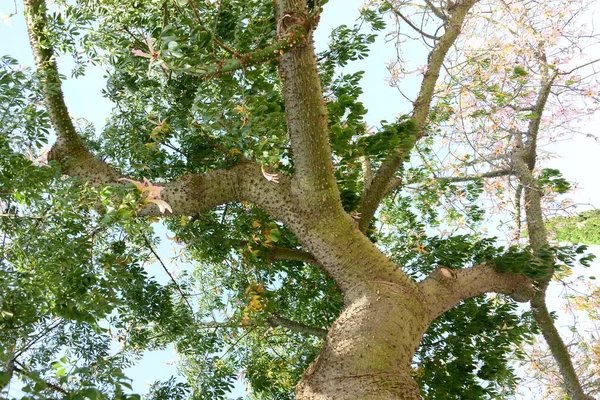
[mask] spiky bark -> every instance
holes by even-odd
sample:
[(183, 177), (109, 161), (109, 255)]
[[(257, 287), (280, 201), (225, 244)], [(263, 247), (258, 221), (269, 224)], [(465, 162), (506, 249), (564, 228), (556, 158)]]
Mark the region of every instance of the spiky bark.
[[(280, 71), (296, 173), (291, 177), (281, 176), (278, 182), (267, 180), (256, 162), (244, 161), (228, 169), (211, 171), (205, 174), (187, 174), (175, 181), (166, 184), (162, 194), (176, 215), (191, 215), (231, 201), (248, 201), (258, 205), (284, 224), (296, 235), (304, 250), (301, 257), (319, 265), (338, 283), (344, 294), (344, 308), (328, 333), (321, 354), (306, 372), (297, 387), (297, 399), (391, 399), (421, 399), (420, 390), (411, 376), (410, 363), (425, 331), (434, 318), (464, 299), (492, 291), (508, 294), (521, 301), (529, 299), (533, 293), (531, 281), (523, 276), (498, 273), (483, 265), (455, 272), (441, 267), (418, 285), (406, 275), (363, 234), (353, 219), (343, 211), (333, 171), (325, 110), (311, 39), (293, 47), (280, 58)], [(51, 156), (62, 163), (65, 172), (85, 178), (98, 186), (119, 184), (120, 173), (92, 155), (75, 132), (63, 98), (53, 53), (44, 37), (46, 26), (44, 0), (27, 0), (28, 27), (38, 69), (43, 75), (46, 104), (58, 137)], [(435, 84), (445, 55), (460, 31), (461, 24), (475, 0), (456, 2), (448, 14), (446, 30), (432, 54), (419, 97), (415, 104), (414, 116), (420, 129), (424, 127)], [(367, 191), (362, 208), (368, 222), (388, 189), (404, 155), (393, 153), (376, 175)], [(280, 36), (297, 24), (310, 27), (311, 19), (304, 0), (275, 0), (277, 26)], [(143, 209), (143, 214), (156, 215), (157, 209)]]

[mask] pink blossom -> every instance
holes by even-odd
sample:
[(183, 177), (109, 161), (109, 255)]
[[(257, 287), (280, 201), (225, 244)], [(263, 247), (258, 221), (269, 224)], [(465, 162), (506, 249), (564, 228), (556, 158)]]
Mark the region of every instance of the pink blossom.
[(132, 51), (133, 55), (151, 59), (149, 67), (150, 70), (151, 64), (155, 62), (159, 63), (164, 70), (168, 70), (168, 68), (163, 61), (159, 60), (160, 53), (154, 49), (154, 45), (150, 36), (146, 36), (146, 41), (149, 51), (149, 53), (137, 49)]

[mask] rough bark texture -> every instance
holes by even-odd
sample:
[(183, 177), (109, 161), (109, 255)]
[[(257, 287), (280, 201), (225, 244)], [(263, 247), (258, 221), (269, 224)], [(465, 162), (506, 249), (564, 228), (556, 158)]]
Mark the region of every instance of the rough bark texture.
[[(536, 164), (537, 152), (537, 141), (542, 115), (552, 88), (552, 84), (556, 75), (549, 75), (545, 57), (542, 53), (539, 60), (543, 72), (541, 84), (533, 110), (537, 114), (537, 118), (531, 119), (525, 137), (528, 141), (525, 145), (521, 140), (521, 148), (514, 152), (512, 156), (512, 166), (524, 191), (524, 205), (527, 229), (532, 249), (537, 252), (548, 248), (549, 244), (542, 211), (542, 190), (533, 173)], [(553, 264), (548, 264), (546, 273), (536, 282), (537, 292), (531, 300), (531, 306), (534, 318), (547, 343), (560, 371), (565, 389), (574, 400), (586, 400), (591, 399), (584, 392), (576, 373), (567, 347), (558, 332), (547, 309), (545, 301), (547, 288), (554, 271)]]
[(411, 293), (408, 288), (389, 282), (370, 282), (369, 287), (357, 289), (330, 331), (323, 350), (318, 359), (309, 369), (297, 387), (297, 399), (421, 399), (417, 386), (410, 376), (410, 362), (427, 327), (428, 313), (416, 292)]
[[(365, 167), (366, 191), (360, 228), (342, 208), (333, 170), (325, 110), (311, 37), (304, 43), (293, 47), (280, 58), (279, 70), (283, 88), (289, 135), (292, 144), (295, 172), (293, 177), (279, 176), (279, 182), (268, 181), (256, 162), (245, 161), (228, 169), (210, 171), (204, 174), (187, 174), (175, 181), (164, 184), (162, 196), (177, 215), (192, 215), (232, 201), (248, 201), (264, 209), (296, 235), (304, 250), (278, 249), (272, 257), (297, 259), (317, 264), (338, 283), (344, 294), (344, 309), (328, 333), (322, 353), (306, 372), (297, 387), (297, 399), (378, 399), (421, 399), (420, 391), (410, 374), (410, 362), (425, 331), (433, 319), (463, 299), (494, 291), (508, 294), (521, 301), (529, 299), (533, 295), (531, 282), (523, 276), (499, 273), (483, 265), (457, 271), (441, 267), (419, 284), (410, 279), (362, 233), (389, 189), (402, 182), (394, 177), (404, 154), (392, 154), (371, 181), (369, 165)], [(42, 73), (46, 103), (58, 140), (52, 150), (52, 157), (60, 161), (66, 173), (88, 179), (96, 186), (118, 185), (121, 174), (91, 154), (76, 133), (64, 102), (52, 49), (43, 38), (46, 27), (44, 0), (25, 0), (29, 32), (38, 70)], [(475, 0), (456, 2), (451, 10), (434, 10), (444, 21), (446, 29), (432, 53), (413, 115), (421, 132), (424, 128), (433, 92), (444, 57), (459, 33), (464, 19)], [(298, 24), (309, 28), (313, 17), (308, 13), (305, 0), (274, 0), (279, 37)], [(271, 322), (294, 329), (311, 329), (273, 316)], [(529, 184), (528, 203), (540, 202), (538, 191)], [(159, 215), (158, 209), (154, 206), (141, 209), (141, 215)], [(323, 331), (313, 330), (313, 334), (322, 335)]]
[(483, 263), (474, 267), (454, 270), (441, 266), (418, 285), (427, 296), (427, 304), (431, 321), (446, 311), (457, 305), (461, 300), (474, 297), (491, 291), (508, 295), (517, 301), (522, 302), (528, 301), (534, 294), (533, 282), (522, 275), (500, 273)]
[[(333, 167), (328, 132), (327, 119), (320, 81), (318, 74), (312, 37), (309, 37), (304, 46), (299, 46), (281, 57), (279, 67), (286, 107), (288, 128), (293, 150), (295, 171), (293, 191), (303, 201), (307, 208), (324, 207), (338, 213), (341, 207), (337, 185), (332, 173)], [(293, 0), (275, 0), (275, 12), (280, 36), (292, 23), (308, 24), (312, 18), (308, 12), (305, 1)]]

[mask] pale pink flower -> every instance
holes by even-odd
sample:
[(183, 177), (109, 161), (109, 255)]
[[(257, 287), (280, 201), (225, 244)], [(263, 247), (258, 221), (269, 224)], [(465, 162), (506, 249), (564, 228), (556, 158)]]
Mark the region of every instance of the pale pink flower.
[(39, 166), (48, 166), (48, 156), (50, 149), (49, 147), (44, 147), (40, 155), (36, 157), (33, 154), (30, 150), (26, 150), (26, 158), (30, 160), (34, 165)]
[(278, 174), (271, 174), (266, 172), (262, 166), (261, 165), (261, 170), (263, 175), (267, 180), (268, 181), (272, 182), (279, 183), (279, 179)]
[(144, 178), (142, 182), (137, 181), (127, 178), (120, 178), (119, 181), (125, 181), (129, 182), (135, 186), (144, 196), (143, 200), (143, 204), (147, 204), (151, 203), (156, 205), (159, 208), (160, 212), (164, 214), (167, 210), (171, 213), (173, 213), (171, 206), (165, 201), (160, 198), (160, 194), (164, 187), (158, 186), (153, 185), (148, 179)]
[(156, 62), (165, 70), (168, 70), (168, 68), (163, 61), (159, 59), (160, 53), (154, 49), (152, 38), (150, 36), (146, 36), (146, 42), (149, 50), (149, 54), (141, 50), (131, 50), (134, 55), (150, 59), (149, 70), (152, 64)]

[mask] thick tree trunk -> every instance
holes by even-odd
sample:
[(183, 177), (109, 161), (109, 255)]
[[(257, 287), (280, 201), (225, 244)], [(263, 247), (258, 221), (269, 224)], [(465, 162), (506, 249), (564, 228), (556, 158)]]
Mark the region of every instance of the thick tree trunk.
[(415, 299), (414, 294), (407, 294), (402, 287), (390, 283), (376, 282), (369, 289), (361, 288), (358, 293), (352, 294), (353, 300), (346, 306), (328, 334), (324, 348), (317, 360), (310, 366), (296, 388), (296, 398), (301, 400), (334, 399), (338, 400), (351, 399), (356, 400), (421, 399), (420, 390), (410, 373), (410, 363), (429, 322), (428, 313), (421, 301)]

